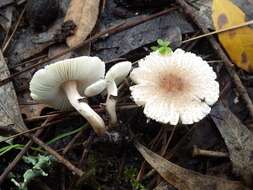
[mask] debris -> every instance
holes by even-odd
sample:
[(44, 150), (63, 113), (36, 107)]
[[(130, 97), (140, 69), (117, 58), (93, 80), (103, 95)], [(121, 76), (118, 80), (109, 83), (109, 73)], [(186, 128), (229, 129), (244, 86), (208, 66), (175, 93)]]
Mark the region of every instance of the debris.
[[(14, 89), (12, 83), (7, 84), (0, 87), (0, 119), (0, 124), (1, 126), (10, 127), (14, 129), (19, 132), (23, 131), (26, 128), (20, 113), (19, 106), (17, 100), (16, 94)], [(9, 76), (9, 71), (1, 51), (0, 52), (0, 77), (1, 79), (5, 78)]]
[(13, 7), (11, 6), (6, 7), (4, 10), (1, 11), (0, 18), (0, 24), (2, 28), (3, 28), (6, 33), (8, 33), (11, 27), (13, 14)]
[(216, 126), (220, 132), (225, 142), (229, 152), (229, 156), (234, 168), (235, 172), (240, 174), (244, 180), (248, 185), (252, 185), (253, 173), (253, 161), (252, 157), (253, 153), (253, 136), (251, 131), (244, 125), (241, 122), (232, 112), (221, 103), (217, 103), (219, 104), (215, 105), (210, 115)]
[[(171, 43), (172, 48), (176, 48), (181, 45), (182, 35), (188, 33), (193, 32), (193, 28), (191, 24), (188, 23), (180, 13), (174, 11), (166, 15), (162, 16), (146, 22), (136, 26), (132, 28), (118, 33), (98, 41), (94, 44), (94, 48), (97, 55), (106, 61), (116, 58), (121, 56), (130, 58), (139, 59), (148, 52), (144, 50), (141, 50), (145, 52), (132, 53), (131, 51), (147, 46), (154, 42), (158, 39), (163, 39)], [(131, 22), (139, 19), (144, 16), (138, 16), (128, 19), (124, 22)]]
[(214, 28), (211, 16), (212, 14), (212, 0), (189, 0), (189, 2), (192, 6), (194, 9), (195, 13), (199, 15), (202, 19), (200, 19), (204, 22), (202, 24), (206, 25), (207, 27), (208, 28), (213, 30)]
[[(253, 72), (253, 46), (252, 48), (253, 41), (252, 37), (253, 33), (253, 28), (249, 26), (245, 26), (245, 27), (235, 30), (223, 33), (218, 34), (219, 39), (221, 43), (233, 62), (239, 67), (249, 72)], [(253, 13), (252, 9), (253, 5), (253, 2), (249, 2), (248, 0), (243, 0), (237, 1), (236, 0), (237, 4), (234, 4), (234, 1), (226, 0), (213, 0), (213, 12), (212, 17), (214, 25), (216, 30), (222, 29), (241, 24), (245, 22), (246, 14), (253, 18)], [(244, 12), (238, 7), (238, 2), (240, 5), (247, 3), (247, 7), (251, 7), (250, 9), (246, 9), (245, 11), (249, 10), (249, 12)]]
[(25, 105), (20, 105), (20, 109), (22, 114), (27, 118), (31, 118), (33, 117), (40, 116), (43, 109), (46, 108), (46, 105), (42, 104), (29, 104)]
[(10, 48), (7, 53), (10, 66), (14, 66), (19, 63), (37, 55), (47, 48), (51, 45), (55, 43), (54, 38), (57, 33), (58, 35), (60, 30), (61, 32), (62, 24), (62, 19), (59, 19), (49, 28), (47, 32), (45, 32), (38, 34), (34, 34), (32, 30), (28, 29), (18, 33), (16, 37), (16, 40), (11, 44)]
[(173, 0), (155, 0), (157, 1), (149, 0), (116, 0), (117, 4), (120, 5), (126, 6), (130, 8), (130, 7), (135, 9), (138, 8), (152, 8), (156, 7), (169, 6), (169, 4), (173, 2)]
[(96, 23), (98, 17), (99, 11), (99, 4), (100, 0), (91, 0), (93, 1), (87, 0), (73, 0), (71, 1), (64, 20), (67, 21), (72, 21), (76, 24), (77, 28), (73, 36), (68, 37), (67, 39), (67, 43), (69, 47), (73, 47), (77, 45), (86, 39), (93, 29)]
[(57, 0), (28, 0), (27, 5), (26, 12), (26, 16), (29, 21), (30, 24), (35, 30), (40, 31), (44, 29), (54, 22), (57, 18), (59, 11), (59, 1)]
[(0, 8), (2, 8), (11, 4), (14, 3), (14, 0), (1, 0), (0, 3)]
[(177, 189), (184, 190), (200, 190), (207, 189), (214, 190), (218, 189), (229, 190), (233, 189), (234, 190), (238, 190), (247, 189), (240, 183), (241, 182), (228, 180), (212, 176), (205, 175), (192, 171), (183, 168), (174, 164), (155, 153), (145, 147), (138, 142), (136, 140), (135, 145), (137, 149), (142, 155), (147, 162), (170, 184), (177, 188)]
[(228, 157), (228, 154), (224, 152), (213, 151), (201, 149), (196, 146), (194, 146), (193, 149), (192, 156), (194, 157), (198, 156), (202, 156), (217, 157)]

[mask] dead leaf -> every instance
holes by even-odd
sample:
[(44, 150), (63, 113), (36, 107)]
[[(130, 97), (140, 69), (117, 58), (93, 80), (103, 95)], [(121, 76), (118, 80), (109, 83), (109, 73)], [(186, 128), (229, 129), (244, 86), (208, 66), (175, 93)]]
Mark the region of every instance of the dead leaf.
[(164, 181), (161, 182), (161, 183), (156, 186), (153, 190), (169, 190), (173, 189), (174, 190), (174, 188)]
[(212, 0), (197, 0), (199, 1), (193, 0), (189, 0), (189, 4), (190, 2), (195, 13), (196, 14), (200, 17), (202, 18), (200, 19), (203, 25), (204, 25), (208, 28), (213, 30), (214, 28), (211, 15), (212, 15)]
[(1, 0), (0, 3), (0, 8), (7, 6), (15, 2), (13, 1), (15, 0)]
[(20, 105), (21, 113), (23, 114), (28, 118), (36, 117), (41, 115), (42, 110), (47, 107), (49, 107), (43, 104), (28, 104), (26, 105)]
[[(56, 45), (52, 45), (49, 49), (48, 53), (48, 57), (51, 58), (59, 54), (60, 54), (65, 51), (69, 49), (69, 47), (65, 44), (54, 44)], [(50, 63), (52, 63), (62, 60), (72, 58), (70, 57), (74, 57), (74, 53), (73, 52), (69, 52), (69, 53), (63, 55), (55, 59)]]
[(70, 4), (65, 17), (64, 21), (67, 21), (72, 20), (77, 26), (77, 30), (76, 28), (75, 34), (67, 38), (67, 43), (69, 47), (73, 47), (80, 43), (81, 42), (86, 39), (93, 29), (96, 23), (98, 17), (99, 11), (99, 6), (100, 0), (71, 0)]
[(229, 156), (233, 165), (234, 169), (239, 172), (246, 181), (247, 182), (252, 183), (253, 171), (253, 136), (250, 130), (244, 125), (241, 122), (232, 112), (221, 103), (219, 103), (212, 109), (212, 113), (210, 115), (216, 126), (220, 132), (225, 142), (229, 152)]
[[(253, 72), (253, 28), (247, 25), (246, 27), (218, 34), (219, 39), (228, 54), (233, 62), (239, 67), (249, 72)], [(238, 5), (239, 2), (241, 5), (246, 4), (251, 11), (253, 7), (253, 3), (246, 0), (235, 1), (225, 0), (213, 0), (213, 8), (212, 19), (216, 30), (222, 29), (244, 23), (247, 19), (249, 17), (248, 12), (243, 12)], [(236, 2), (236, 4), (233, 3)]]
[[(181, 42), (182, 34), (190, 33), (194, 31), (192, 25), (188, 22), (185, 19), (180, 13), (176, 11), (172, 11), (167, 15), (162, 16), (148, 21), (131, 28), (110, 36), (101, 40), (95, 41), (94, 47), (97, 56), (101, 57), (104, 61), (108, 61), (122, 56), (129, 58), (137, 59), (145, 56), (146, 51), (142, 47), (149, 45), (154, 42), (159, 38), (164, 39), (171, 42), (172, 48), (176, 48), (180, 46)], [(143, 15), (125, 19), (124, 21), (130, 23), (140, 19), (144, 16)], [(106, 28), (110, 26), (106, 25), (103, 27)], [(135, 51), (139, 48), (139, 51)], [(114, 22), (119, 22), (118, 20)]]
[(1, 27), (6, 31), (4, 32), (9, 32), (10, 29), (12, 24), (12, 20), (14, 7), (13, 6), (9, 6), (7, 7), (3, 10), (1, 10), (0, 19), (0, 23)]
[[(0, 119), (0, 125), (6, 127), (11, 127), (17, 131), (20, 132), (24, 130), (26, 128), (20, 113), (19, 106), (17, 100), (16, 94), (13, 86), (12, 83), (8, 83), (0, 87)], [(2, 80), (8, 77), (9, 77), (9, 71), (1, 51), (0, 52), (0, 79)]]
[(244, 190), (248, 189), (237, 181), (226, 180), (226, 179), (201, 174), (194, 171), (188, 170), (177, 165), (167, 160), (155, 153), (150, 150), (136, 141), (135, 145), (138, 150), (142, 155), (147, 162), (170, 184), (180, 190)]
[[(17, 36), (11, 45), (9, 50), (8, 51), (8, 65), (10, 66), (14, 66), (19, 63), (30, 58), (35, 56), (42, 52), (54, 43), (52, 40), (55, 34), (61, 29), (62, 23), (62, 19), (58, 19), (48, 30), (49, 31), (38, 34), (34, 33), (30, 30), (28, 30), (20, 31), (17, 35)], [(41, 42), (44, 41), (44, 43)]]

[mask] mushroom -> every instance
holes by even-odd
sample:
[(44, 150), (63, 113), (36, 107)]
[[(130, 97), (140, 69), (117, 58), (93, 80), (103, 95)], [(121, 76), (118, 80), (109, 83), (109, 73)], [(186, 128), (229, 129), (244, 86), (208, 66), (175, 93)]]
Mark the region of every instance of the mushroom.
[(116, 104), (117, 102), (116, 97), (118, 96), (118, 92), (117, 85), (119, 84), (126, 78), (130, 71), (132, 67), (132, 63), (127, 61), (125, 61), (116, 64), (109, 69), (105, 76), (105, 78), (98, 81), (86, 88), (84, 94), (88, 97), (94, 96), (103, 92), (106, 88), (107, 92), (106, 104), (106, 109), (109, 115), (110, 119), (110, 126), (115, 126), (117, 122), (116, 108)]
[(130, 87), (132, 97), (136, 104), (140, 106), (144, 106), (144, 114), (149, 118), (165, 124), (169, 123), (172, 125), (177, 125), (180, 120), (184, 124), (191, 124), (204, 118), (211, 110), (210, 106), (214, 104), (218, 100), (219, 94), (219, 85), (216, 79), (216, 75), (212, 68), (200, 57), (192, 53), (183, 51), (182, 49), (177, 49), (176, 51), (166, 55), (162, 55), (158, 52), (153, 52), (138, 62), (139, 66), (131, 71), (130, 78), (137, 84)]
[(39, 102), (47, 104), (51, 107), (65, 111), (73, 109), (73, 107), (88, 121), (98, 135), (104, 134), (106, 130), (104, 122), (100, 116), (89, 106), (87, 102), (87, 98), (78, 94), (84, 92), (85, 88), (95, 82), (104, 77), (105, 71), (105, 65), (103, 61), (96, 57), (83, 56), (81, 57), (68, 59), (51, 64), (42, 69), (38, 70), (34, 75), (30, 83), (31, 97), (35, 100)]

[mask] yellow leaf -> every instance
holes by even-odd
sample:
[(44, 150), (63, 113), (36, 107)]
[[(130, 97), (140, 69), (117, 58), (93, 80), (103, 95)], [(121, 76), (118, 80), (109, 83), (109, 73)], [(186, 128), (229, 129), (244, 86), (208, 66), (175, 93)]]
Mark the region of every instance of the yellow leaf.
[[(218, 34), (218, 38), (229, 56), (234, 63), (239, 67), (249, 72), (253, 72), (253, 29), (247, 25), (246, 27)], [(213, 8), (212, 19), (216, 30), (222, 29), (237, 25), (246, 22), (246, 16), (244, 12), (238, 7), (229, 0), (213, 0)], [(248, 5), (253, 8), (253, 4)]]

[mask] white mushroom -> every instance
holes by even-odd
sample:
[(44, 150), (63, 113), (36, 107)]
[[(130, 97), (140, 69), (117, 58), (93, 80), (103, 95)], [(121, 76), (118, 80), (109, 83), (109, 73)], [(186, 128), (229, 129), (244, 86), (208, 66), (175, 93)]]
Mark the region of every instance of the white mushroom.
[(144, 113), (147, 117), (166, 124), (176, 125), (180, 121), (184, 124), (191, 124), (204, 118), (211, 110), (210, 106), (214, 104), (218, 100), (219, 94), (219, 85), (216, 79), (216, 75), (212, 68), (200, 57), (192, 53), (178, 49), (174, 52), (167, 55), (162, 55), (158, 52), (153, 52), (143, 59), (139, 61), (139, 67), (135, 69), (131, 72), (130, 77), (136, 84), (136, 85), (130, 87), (132, 97), (136, 104), (144, 107)]
[(61, 61), (57, 62), (37, 71), (34, 75), (30, 83), (31, 97), (39, 102), (44, 103), (56, 109), (65, 110), (70, 110), (74, 107), (82, 116), (84, 116), (93, 128), (96, 133), (100, 135), (104, 133), (106, 129), (104, 122), (100, 116), (89, 106), (87, 102), (86, 98), (78, 94), (84, 92), (85, 88), (95, 82), (104, 77), (105, 71), (105, 63), (96, 57), (81, 56), (83, 57), (74, 58)]
[(116, 107), (116, 97), (118, 96), (118, 92), (117, 85), (119, 84), (126, 78), (130, 71), (132, 67), (132, 63), (127, 61), (125, 61), (116, 64), (109, 69), (105, 76), (104, 80), (101, 80), (96, 82), (85, 89), (85, 95), (88, 97), (96, 95), (100, 93), (106, 88), (107, 90), (106, 109), (110, 117), (110, 124), (111, 126), (115, 126), (117, 122)]

